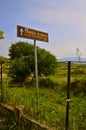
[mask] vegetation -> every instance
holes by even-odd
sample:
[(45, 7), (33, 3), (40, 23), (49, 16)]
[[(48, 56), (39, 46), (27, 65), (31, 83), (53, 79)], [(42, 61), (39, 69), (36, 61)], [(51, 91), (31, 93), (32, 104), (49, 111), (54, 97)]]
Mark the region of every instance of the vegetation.
[(1, 29), (0, 31), (0, 39), (4, 39), (4, 35), (3, 37), (4, 33)]
[[(34, 63), (34, 46), (30, 44), (29, 44), (26, 42), (20, 42), (22, 41), (12, 44), (9, 50), (9, 54), (11, 62), (9, 74), (13, 79), (15, 81), (18, 83), (19, 82), (25, 82), (25, 81), (27, 77), (31, 77), (31, 74), (34, 78), (34, 69), (35, 71), (34, 66), (35, 66)], [(55, 72), (55, 68), (57, 63), (56, 63), (57, 61), (55, 57), (56, 56), (54, 56), (45, 50), (38, 47), (37, 46), (38, 60), (38, 71), (39, 69), (38, 74), (40, 76), (47, 76), (51, 74), (54, 74)]]
[[(39, 113), (37, 113), (36, 96), (36, 91), (35, 86), (33, 81), (32, 85), (31, 83), (26, 84), (29, 86), (27, 87), (17, 87), (17, 85), (14, 86), (16, 87), (9, 87), (9, 83), (7, 87), (8, 80), (11, 77), (7, 77), (5, 74), (7, 73), (5, 65), (3, 65), (3, 75), (4, 79), (3, 80), (4, 92), (5, 102), (6, 102), (15, 106), (21, 105), (21, 104), (25, 106), (25, 113), (26, 113), (30, 116), (49, 126), (53, 128), (53, 130), (63, 130), (65, 129), (65, 125), (66, 107), (66, 95), (67, 77), (67, 63), (58, 63), (57, 66), (56, 71), (54, 75), (50, 75), (42, 79), (39, 79), (39, 92), (38, 109)], [(85, 79), (86, 65), (84, 65), (83, 64), (82, 69), (84, 73), (75, 73), (81, 69), (81, 66), (77, 64), (72, 64), (71, 73), (71, 80), (70, 97), (71, 101), (70, 103), (69, 122), (69, 129), (72, 130), (86, 130), (86, 91), (85, 87), (86, 81)]]

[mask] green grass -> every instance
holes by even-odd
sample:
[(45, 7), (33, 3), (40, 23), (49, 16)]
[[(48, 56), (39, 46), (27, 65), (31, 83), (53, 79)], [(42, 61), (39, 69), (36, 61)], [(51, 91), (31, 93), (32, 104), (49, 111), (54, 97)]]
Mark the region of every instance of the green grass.
[(26, 106), (27, 111), (26, 111), (28, 115), (33, 116), (31, 117), (37, 118), (41, 121), (39, 122), (43, 122), (50, 126), (54, 126), (54, 125), (58, 126), (58, 120), (60, 123), (59, 119), (61, 111), (63, 111), (64, 114), (65, 112), (65, 95), (63, 99), (59, 93), (58, 95), (58, 92), (54, 90), (48, 89), (45, 88), (45, 89), (40, 88), (39, 94), (38, 107), (38, 118), (36, 113), (37, 111), (36, 96), (35, 92), (35, 88), (31, 88), (27, 89), (23, 88), (6, 88), (5, 93), (7, 102), (15, 106), (19, 105), (23, 104), (22, 105)]
[[(53, 128), (53, 130), (61, 130), (65, 129), (65, 125), (66, 107), (66, 100), (65, 102), (66, 97), (66, 93), (64, 92), (63, 91), (58, 93), (58, 91), (49, 89), (43, 89), (41, 88), (39, 93), (38, 110), (38, 116), (37, 113), (37, 106), (36, 101), (35, 88), (31, 88), (27, 89), (23, 88), (6, 88), (5, 95), (6, 93), (6, 99), (9, 104), (16, 106), (20, 105), (24, 105), (25, 107), (25, 113), (30, 116), (40, 121), (40, 122), (45, 124)], [(70, 130), (79, 130), (80, 127), (80, 130), (85, 130), (86, 128), (86, 97), (82, 94), (81, 93), (79, 97), (74, 97), (72, 93), (71, 94), (70, 111)]]
[[(39, 86), (39, 94), (38, 107), (37, 106), (36, 95), (36, 91), (35, 86), (32, 87), (30, 86), (27, 88), (26, 89), (22, 87), (7, 87), (7, 78), (8, 77), (4, 78), (3, 82), (5, 98), (6, 102), (12, 105), (16, 106), (20, 105), (24, 105), (25, 107), (25, 112), (30, 116), (38, 120), (42, 123), (46, 124), (51, 127), (54, 129), (52, 130), (63, 130), (65, 129), (65, 125), (66, 107), (66, 95), (67, 77), (67, 63), (58, 63), (58, 64), (55, 75), (50, 75), (49, 78), (59, 84), (53, 89), (47, 88), (43, 87), (45, 88)], [(86, 130), (86, 97), (83, 92), (77, 91), (80, 93), (76, 95), (74, 95), (74, 91), (72, 90), (70, 93), (71, 102), (70, 103), (70, 122), (69, 129), (72, 130)], [(75, 64), (72, 64), (71, 68), (71, 82), (72, 82), (83, 79), (85, 80), (86, 69), (84, 66), (83, 69), (84, 74), (78, 73), (80, 74), (75, 73), (80, 71), (80, 67)], [(37, 107), (38, 108), (38, 112), (37, 109)], [(77, 89), (79, 88), (78, 86)]]

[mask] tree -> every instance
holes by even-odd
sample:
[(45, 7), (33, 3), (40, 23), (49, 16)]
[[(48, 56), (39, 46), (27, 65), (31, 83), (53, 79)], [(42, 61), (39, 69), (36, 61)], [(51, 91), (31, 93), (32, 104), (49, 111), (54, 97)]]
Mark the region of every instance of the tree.
[(3, 37), (4, 33), (4, 32), (0, 30), (0, 39), (4, 39), (4, 35)]
[[(22, 57), (27, 58), (30, 56), (31, 56), (31, 54), (34, 54), (34, 50), (33, 45), (29, 44), (26, 42), (18, 41), (20, 42), (12, 43), (12, 44), (9, 49), (9, 53), (10, 59), (14, 60), (16, 57), (17, 59)], [(31, 58), (32, 57), (30, 57), (30, 58)]]
[[(31, 44), (26, 43), (28, 42), (24, 42), (18, 41), (20, 42), (14, 43), (10, 46), (9, 52), (10, 60), (12, 61), (10, 70), (10, 74), (14, 75), (16, 76), (14, 76), (17, 81), (21, 81), (24, 82), (26, 78), (27, 77), (31, 75), (32, 73), (33, 75), (35, 70), (34, 59), (34, 46)], [(55, 57), (56, 56), (54, 56), (44, 49), (42, 49), (38, 47), (37, 46), (38, 58), (38, 72), (39, 76), (44, 75), (46, 76), (54, 73), (55, 71), (55, 67), (57, 63), (56, 63), (57, 61)]]
[(46, 76), (51, 75), (49, 74), (54, 74), (56, 68), (57, 62), (57, 60), (55, 56), (51, 54), (49, 53), (51, 52), (49, 52), (44, 49), (42, 49), (38, 48), (38, 73), (39, 75), (44, 74)]
[(23, 59), (25, 58), (20, 57), (22, 58), (16, 59), (15, 57), (15, 59), (11, 61), (12, 66), (10, 66), (10, 68), (9, 75), (10, 73), (12, 78), (13, 76), (13, 80), (16, 82), (24, 82), (27, 76), (28, 77), (30, 75), (31, 71), (30, 66), (29, 68), (28, 63)]

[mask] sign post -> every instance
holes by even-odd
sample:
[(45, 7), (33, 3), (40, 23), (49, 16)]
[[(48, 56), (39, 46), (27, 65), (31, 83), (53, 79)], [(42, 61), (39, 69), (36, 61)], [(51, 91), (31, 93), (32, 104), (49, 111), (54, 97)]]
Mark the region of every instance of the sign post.
[(36, 40), (34, 40), (34, 53), (35, 59), (34, 57), (35, 63), (35, 74), (36, 86), (36, 96), (37, 108), (37, 115), (38, 113), (38, 104), (39, 94), (38, 81), (38, 71), (37, 58), (37, 53)]
[(43, 41), (44, 42), (48, 42), (48, 33), (33, 29), (25, 27), (18, 25), (17, 26), (17, 37), (26, 38), (35, 40), (34, 41), (34, 53), (35, 67), (35, 73), (36, 87), (36, 92), (37, 106), (37, 115), (38, 113), (38, 102), (39, 96), (38, 81), (38, 73), (37, 58), (37, 53), (36, 40)]

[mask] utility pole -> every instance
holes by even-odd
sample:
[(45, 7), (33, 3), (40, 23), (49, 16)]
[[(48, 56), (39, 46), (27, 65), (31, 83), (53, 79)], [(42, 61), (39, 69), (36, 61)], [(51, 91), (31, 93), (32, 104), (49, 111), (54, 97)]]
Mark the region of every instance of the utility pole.
[(78, 58), (79, 63), (81, 64), (81, 54), (79, 48), (76, 48), (76, 54)]

